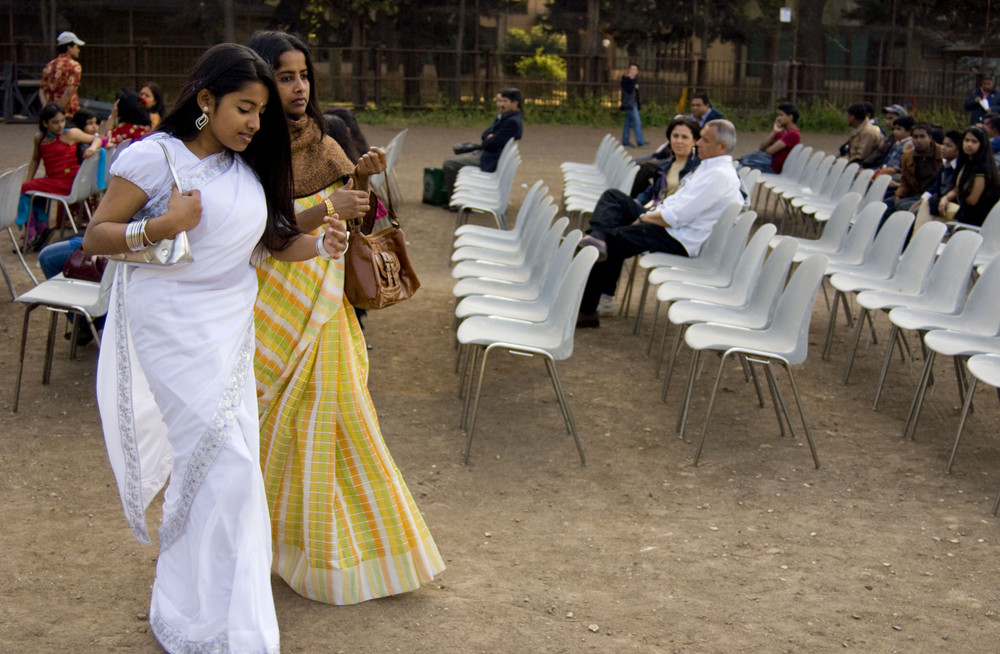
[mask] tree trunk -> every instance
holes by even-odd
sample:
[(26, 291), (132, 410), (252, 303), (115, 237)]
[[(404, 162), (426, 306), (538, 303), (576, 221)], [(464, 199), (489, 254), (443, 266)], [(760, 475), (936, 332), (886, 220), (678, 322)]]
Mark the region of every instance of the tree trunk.
[(826, 1), (807, 1), (798, 3), (797, 40), (797, 58), (800, 63), (798, 88), (805, 98), (812, 99), (825, 86), (825, 31), (822, 20)]
[(355, 109), (363, 108), (367, 102), (367, 91), (365, 81), (366, 72), (365, 67), (363, 17), (359, 14), (352, 16), (351, 25), (351, 65), (352, 77), (351, 92), (352, 102)]

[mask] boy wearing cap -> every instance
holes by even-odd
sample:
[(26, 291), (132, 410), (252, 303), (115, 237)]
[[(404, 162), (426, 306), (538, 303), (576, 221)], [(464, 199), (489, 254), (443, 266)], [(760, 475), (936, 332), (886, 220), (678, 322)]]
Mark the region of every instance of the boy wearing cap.
[(80, 46), (86, 44), (72, 32), (64, 31), (57, 36), (57, 57), (48, 63), (43, 69), (40, 86), (39, 95), (42, 106), (50, 102), (59, 104), (69, 119), (79, 108), (78, 90), (82, 74), (82, 66), (77, 60), (80, 54)]

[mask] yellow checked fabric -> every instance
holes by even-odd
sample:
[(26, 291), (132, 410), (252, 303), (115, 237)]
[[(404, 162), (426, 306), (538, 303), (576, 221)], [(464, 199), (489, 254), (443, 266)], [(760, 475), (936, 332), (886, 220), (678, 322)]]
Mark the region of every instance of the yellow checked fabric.
[[(381, 437), (377, 418), (367, 387), (368, 360), (365, 343), (353, 308), (342, 298), (343, 261), (316, 258), (304, 263), (287, 263), (268, 258), (258, 268), (259, 291), (255, 309), (257, 345), (255, 364), (261, 427), (262, 466), (271, 518), (274, 553), (273, 569), (298, 593), (311, 599), (334, 604), (349, 604), (414, 590), (444, 569), (444, 563), (423, 520)], [(320, 203), (336, 186), (331, 186), (317, 194), (296, 200), (297, 212)]]

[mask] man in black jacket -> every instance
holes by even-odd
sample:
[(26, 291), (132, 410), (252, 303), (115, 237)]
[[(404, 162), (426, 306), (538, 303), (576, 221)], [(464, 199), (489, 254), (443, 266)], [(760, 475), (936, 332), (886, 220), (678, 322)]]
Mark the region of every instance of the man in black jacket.
[(465, 166), (478, 166), (483, 172), (492, 172), (496, 170), (501, 151), (511, 138), (519, 140), (523, 131), (522, 112), (523, 94), (518, 88), (508, 88), (499, 92), (496, 97), (496, 102), (499, 113), (494, 123), (483, 132), (481, 144), (474, 150), (446, 158), (443, 164), (444, 181), (448, 196), (450, 199), (459, 169)]

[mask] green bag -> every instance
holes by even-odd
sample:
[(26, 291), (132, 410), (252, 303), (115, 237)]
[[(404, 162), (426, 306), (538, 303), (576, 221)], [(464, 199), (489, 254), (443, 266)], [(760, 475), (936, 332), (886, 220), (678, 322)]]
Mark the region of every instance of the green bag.
[(449, 198), (447, 195), (444, 182), (444, 174), (442, 169), (434, 168), (425, 168), (423, 180), (423, 203), (443, 207), (448, 205)]

